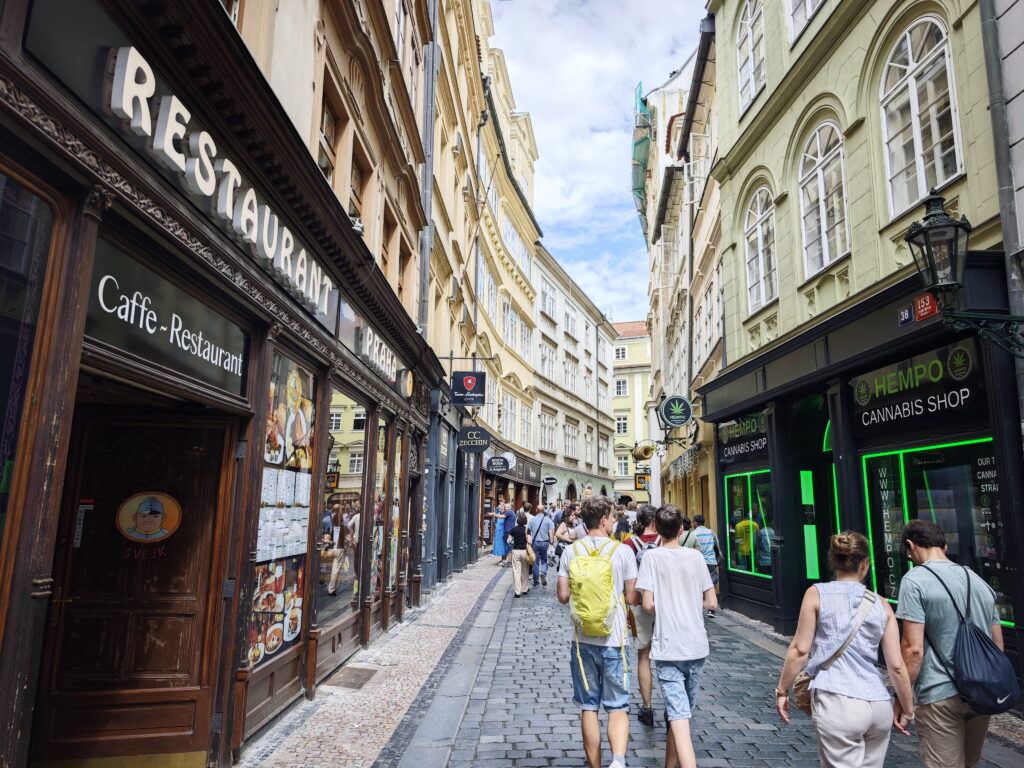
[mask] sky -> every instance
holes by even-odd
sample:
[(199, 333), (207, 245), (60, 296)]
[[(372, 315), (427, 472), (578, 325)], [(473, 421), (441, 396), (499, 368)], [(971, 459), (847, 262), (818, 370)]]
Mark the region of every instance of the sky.
[(504, 50), (517, 109), (530, 113), (539, 153), (535, 177), (534, 213), (545, 235), (541, 241), (612, 322), (646, 319), (648, 309), (647, 284), (647, 253), (631, 192), (631, 151), (635, 87), (642, 80), (645, 94), (665, 82), (696, 48), (700, 21), (706, 13), (703, 0), (491, 0), (495, 31), (490, 45)]

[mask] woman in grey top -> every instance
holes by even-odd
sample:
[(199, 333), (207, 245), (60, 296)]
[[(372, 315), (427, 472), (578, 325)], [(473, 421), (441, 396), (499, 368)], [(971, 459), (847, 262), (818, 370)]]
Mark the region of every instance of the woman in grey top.
[[(829, 557), (836, 581), (816, 584), (807, 591), (802, 602), (797, 630), (788, 651), (776, 693), (776, 706), (782, 721), (789, 722), (789, 689), (805, 663), (813, 679), (810, 684), (813, 720), (817, 735), (822, 768), (882, 768), (892, 727), (905, 734), (914, 716), (909, 674), (901, 656), (897, 623), (887, 601), (877, 596), (853, 640), (839, 658), (827, 669), (820, 669), (850, 635), (866, 590), (863, 581), (871, 564), (867, 538), (857, 532), (844, 532), (831, 538)], [(875, 665), (880, 647), (902, 710), (895, 718), (890, 695), (880, 672)]]

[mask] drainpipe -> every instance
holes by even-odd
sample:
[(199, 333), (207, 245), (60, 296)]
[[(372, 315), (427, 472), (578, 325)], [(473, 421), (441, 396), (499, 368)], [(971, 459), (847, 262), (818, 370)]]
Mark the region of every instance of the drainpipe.
[[(486, 202), (486, 190), (484, 190), (484, 200), (477, 202), (478, 212), (478, 222), (474, 239), (474, 306), (473, 311), (474, 329), (478, 328), (479, 305), (481, 298), (476, 292), (475, 286), (481, 285), (480, 275), (482, 270), (480, 251), (480, 231), (479, 218), (481, 213), (480, 209)], [(488, 121), (489, 115), (488, 110), (483, 109), (476, 130), (476, 189), (479, 193), (483, 189), (480, 176), (480, 169), (482, 150), (481, 131)], [(483, 76), (482, 81), (485, 98), (489, 92), (490, 76)], [(474, 360), (474, 371), (476, 364)]]
[(421, 202), (427, 223), (420, 233), (419, 253), (420, 257), (419, 292), (419, 302), (417, 314), (417, 325), (420, 335), (426, 337), (428, 330), (429, 304), (429, 284), (430, 256), (434, 233), (434, 225), (432, 217), (432, 205), (436, 93), (440, 61), (440, 48), (436, 42), (438, 27), (438, 0), (429, 0), (428, 12), (432, 32), (430, 41), (424, 48), (425, 81), (423, 112), (423, 149), (425, 158), (421, 183)]

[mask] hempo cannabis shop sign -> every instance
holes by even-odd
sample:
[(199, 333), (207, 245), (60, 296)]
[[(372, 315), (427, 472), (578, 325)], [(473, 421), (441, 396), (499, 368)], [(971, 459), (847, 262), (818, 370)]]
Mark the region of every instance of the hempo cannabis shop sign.
[(850, 381), (854, 402), (854, 433), (862, 436), (895, 433), (935, 425), (937, 419), (961, 421), (985, 418), (984, 382), (974, 339), (965, 340), (871, 372)]

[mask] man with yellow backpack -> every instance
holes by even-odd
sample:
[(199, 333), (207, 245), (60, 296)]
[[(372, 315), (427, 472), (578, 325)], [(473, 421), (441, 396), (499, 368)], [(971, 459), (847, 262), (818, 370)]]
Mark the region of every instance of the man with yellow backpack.
[(576, 541), (562, 553), (558, 573), (557, 596), (561, 604), (569, 604), (571, 617), (570, 654), (575, 704), (582, 710), (582, 731), (585, 753), (590, 768), (601, 768), (601, 738), (598, 710), (602, 705), (608, 714), (608, 738), (614, 756), (609, 768), (625, 768), (625, 755), (629, 734), (629, 684), (625, 650), (630, 637), (626, 618), (625, 605), (638, 605), (639, 595), (634, 588), (637, 575), (636, 559), (631, 549), (610, 538), (615, 526), (614, 503), (604, 495), (584, 499), (580, 516), (588, 534)]

